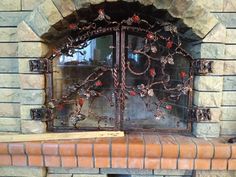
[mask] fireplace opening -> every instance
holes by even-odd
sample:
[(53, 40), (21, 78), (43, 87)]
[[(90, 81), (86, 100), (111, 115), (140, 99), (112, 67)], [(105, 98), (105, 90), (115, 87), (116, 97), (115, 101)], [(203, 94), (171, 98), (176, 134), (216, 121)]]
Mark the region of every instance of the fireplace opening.
[[(137, 130), (144, 131), (168, 130), (173, 131), (190, 130), (191, 126), (189, 111), (192, 105), (193, 59), (182, 47), (185, 43), (181, 36), (181, 30), (174, 24), (178, 24), (177, 19), (171, 17), (166, 11), (158, 10), (152, 6), (144, 6), (137, 2), (127, 3), (129, 2), (118, 1), (120, 2), (106, 2), (81, 9), (71, 16), (67, 17), (67, 24), (64, 28), (64, 32), (60, 39), (55, 40), (53, 54), (47, 59), (51, 65), (52, 71), (47, 76), (48, 91), (46, 105), (51, 117), (47, 120), (48, 130), (53, 131), (101, 130), (120, 130), (133, 131)], [(58, 23), (54, 28), (58, 27)]]

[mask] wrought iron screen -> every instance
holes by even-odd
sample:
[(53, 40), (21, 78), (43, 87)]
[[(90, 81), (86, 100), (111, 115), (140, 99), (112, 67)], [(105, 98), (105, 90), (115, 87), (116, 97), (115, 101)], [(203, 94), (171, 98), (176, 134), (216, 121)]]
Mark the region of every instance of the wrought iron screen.
[(192, 72), (193, 59), (182, 47), (182, 43), (176, 26), (168, 22), (164, 22), (157, 18), (155, 14), (152, 6), (143, 6), (137, 3), (127, 3), (122, 2), (104, 3), (77, 11), (77, 19), (68, 25), (66, 40), (55, 48), (52, 55), (48, 60), (52, 65), (53, 72), (48, 74), (48, 97), (46, 106), (50, 113), (50, 117), (47, 121), (49, 130), (123, 130), (187, 130), (190, 128), (189, 109), (192, 103), (192, 92), (193, 70)]

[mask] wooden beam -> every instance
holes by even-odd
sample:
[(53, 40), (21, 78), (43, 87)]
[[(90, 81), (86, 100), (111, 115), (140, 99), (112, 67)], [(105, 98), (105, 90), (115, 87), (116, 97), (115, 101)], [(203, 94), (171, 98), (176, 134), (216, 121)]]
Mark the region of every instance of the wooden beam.
[(122, 137), (124, 136), (124, 132), (120, 131), (93, 131), (89, 132), (75, 132), (57, 133), (52, 133), (34, 134), (16, 134), (18, 135), (10, 134), (0, 135), (0, 142), (17, 142), (34, 141), (38, 141), (57, 140), (71, 140), (78, 139), (93, 138), (112, 137)]

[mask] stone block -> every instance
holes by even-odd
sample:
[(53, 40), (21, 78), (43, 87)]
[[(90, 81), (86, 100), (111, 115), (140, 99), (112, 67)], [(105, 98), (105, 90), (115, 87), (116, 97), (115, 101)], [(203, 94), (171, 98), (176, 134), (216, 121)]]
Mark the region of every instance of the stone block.
[(226, 12), (235, 12), (236, 10), (236, 1), (234, 0), (224, 0), (223, 7), (223, 11)]
[(0, 117), (20, 117), (20, 104), (10, 103), (0, 103)]
[(21, 74), (26, 73), (30, 73), (35, 74), (35, 73), (30, 71), (29, 64), (29, 60), (34, 60), (38, 58), (21, 58), (18, 60), (19, 64), (19, 73), (23, 73)]
[(8, 103), (10, 102), (15, 103), (19, 103), (20, 101), (20, 89), (0, 89), (0, 99), (2, 103)]
[(44, 18), (44, 16), (40, 13), (38, 8), (36, 8), (25, 20), (25, 21), (38, 36), (41, 37), (48, 32), (52, 30), (54, 30), (51, 26), (46, 18)]
[(201, 107), (219, 107), (221, 106), (221, 102), (222, 94), (221, 92), (204, 92), (194, 91), (194, 105)]
[(222, 116), (222, 110), (219, 108), (210, 108), (211, 117), (211, 121), (209, 122), (219, 122)]
[(236, 26), (236, 13), (214, 13), (214, 14), (223, 25), (227, 28), (235, 28)]
[(227, 91), (227, 90), (231, 91), (229, 90), (236, 90), (236, 76), (224, 76), (223, 83), (223, 90)]
[(230, 105), (236, 105), (236, 91), (224, 91), (222, 95), (222, 105), (227, 105), (225, 106)]
[(211, 170), (204, 171), (198, 170), (200, 171), (196, 170), (198, 171), (194, 171), (193, 177), (232, 177), (236, 176), (236, 172), (234, 171), (221, 171), (213, 170), (215, 171)]
[(18, 47), (17, 43), (0, 43), (0, 57), (17, 57), (17, 45)]
[(236, 51), (236, 45), (225, 45), (225, 57), (223, 58), (230, 59), (235, 59), (236, 58), (236, 54), (235, 49)]
[[(191, 7), (192, 5), (194, 6), (194, 2), (192, 0), (186, 1), (177, 0), (173, 1), (170, 7), (169, 9), (168, 7), (168, 12), (174, 17), (181, 18), (184, 14), (185, 13), (189, 11), (189, 9), (191, 9), (190, 11), (193, 10), (194, 7)], [(193, 16), (192, 16), (193, 18), (195, 17)]]
[(74, 1), (76, 8), (77, 9), (89, 7), (90, 4), (98, 4), (104, 2), (103, 0), (74, 0)]
[(16, 34), (16, 28), (0, 28), (0, 42), (15, 42), (17, 41)]
[(21, 57), (45, 57), (49, 50), (47, 45), (41, 42), (19, 42), (18, 45), (18, 56)]
[(224, 52), (225, 48), (224, 44), (220, 44), (204, 43), (200, 43), (202, 44), (193, 45), (189, 50), (189, 51), (195, 59), (201, 58), (218, 59), (222, 59), (224, 56)]
[(0, 167), (0, 176), (4, 176), (4, 177), (8, 176), (15, 177), (13, 176), (29, 177), (29, 173), (31, 177), (45, 177), (46, 175), (46, 168), (30, 167), (17, 167), (11, 166), (9, 167)]
[(224, 64), (224, 75), (236, 75), (236, 61), (225, 61)]
[(20, 96), (21, 101), (21, 104), (44, 104), (45, 100), (45, 91), (43, 90), (21, 90), (21, 96), (20, 94), (21, 98)]
[(97, 168), (48, 168), (48, 173), (67, 174), (65, 173), (81, 174), (85, 173), (86, 174), (99, 174), (99, 169)]
[(213, 29), (213, 28), (218, 22), (218, 21), (213, 14), (212, 14), (207, 10), (197, 1), (193, 1), (192, 5), (186, 10), (184, 12), (182, 16), (183, 22), (185, 24), (190, 27), (192, 27), (192, 31), (197, 35), (202, 38), (205, 37), (206, 34)]
[(222, 91), (223, 85), (223, 77), (215, 76), (195, 76), (194, 79), (194, 89), (200, 91)]
[(200, 4), (206, 8), (208, 10), (212, 12), (222, 12), (223, 10), (223, 1), (225, 0), (206, 0), (208, 1), (202, 0), (197, 0), (199, 3)]
[(45, 87), (45, 76), (41, 74), (20, 74), (20, 77), (21, 89), (44, 89)]
[(25, 21), (23, 21), (18, 25), (17, 30), (17, 37), (18, 41), (42, 41), (42, 39), (36, 34), (33, 31), (28, 25)]
[(133, 174), (146, 175), (150, 175), (152, 174), (152, 170), (142, 169), (130, 169), (126, 168), (128, 169), (114, 168), (101, 168), (100, 173), (103, 174), (129, 174), (133, 175), (131, 174), (135, 175)]
[(224, 61), (220, 60), (210, 60), (208, 61), (213, 61), (212, 66), (212, 73), (207, 74), (209, 75), (223, 75), (224, 71)]
[(17, 88), (17, 87), (19, 88), (20, 87), (19, 78), (19, 74), (0, 74), (0, 87), (12, 87)]
[(17, 69), (19, 69), (18, 60), (17, 58), (1, 58), (0, 63), (0, 72), (3, 73), (18, 73), (19, 70)]
[(45, 133), (46, 131), (46, 123), (44, 122), (39, 121), (27, 120), (21, 120), (21, 129), (22, 133)]
[(24, 12), (18, 11), (20, 12), (0, 12), (0, 26), (12, 27), (16, 27), (21, 21), (23, 21), (30, 12)]
[(2, 118), (4, 117), (0, 118), (0, 131), (4, 131), (19, 132), (20, 130), (20, 119), (18, 118)]
[(72, 174), (47, 174), (47, 177), (72, 177), (74, 175)]
[(0, 11), (16, 11), (21, 10), (21, 0), (1, 0), (0, 3)]
[(59, 11), (62, 15), (64, 17), (65, 17), (73, 13), (76, 9), (74, 2), (71, 0), (52, 0)]
[(20, 105), (20, 115), (21, 119), (30, 120), (31, 120), (30, 109), (36, 108), (40, 108), (44, 105)]
[(174, 176), (178, 176), (191, 175), (192, 174), (192, 170), (154, 170), (154, 175), (159, 175), (164, 176), (169, 175)]
[(32, 10), (39, 6), (43, 1), (46, 1), (44, 0), (22, 0), (22, 10)]
[(222, 107), (221, 110), (222, 108), (222, 113), (221, 120), (227, 120), (225, 121), (230, 120), (236, 121), (236, 107)]
[(221, 121), (221, 135), (235, 135), (236, 133), (236, 121)]
[(221, 43), (225, 43), (226, 37), (226, 30), (225, 26), (220, 23), (218, 24), (207, 34), (203, 40), (203, 42), (208, 42)]
[(235, 43), (236, 43), (236, 29), (227, 29), (226, 32), (226, 41), (224, 42), (228, 43), (232, 43), (230, 44)]
[(43, 3), (38, 6), (38, 12), (45, 18), (46, 18), (49, 24), (49, 25), (53, 25), (63, 19), (63, 18), (60, 13), (57, 9), (53, 2), (50, 0), (45, 0)]
[(193, 135), (197, 137), (219, 137), (220, 131), (220, 124), (218, 123), (212, 123), (206, 122), (208, 123), (203, 122), (205, 123), (193, 123)]

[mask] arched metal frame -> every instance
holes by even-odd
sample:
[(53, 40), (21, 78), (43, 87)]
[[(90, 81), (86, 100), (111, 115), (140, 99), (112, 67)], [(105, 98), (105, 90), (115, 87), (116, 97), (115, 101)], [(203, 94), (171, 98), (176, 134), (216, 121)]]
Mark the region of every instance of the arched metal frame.
[[(48, 74), (48, 83), (49, 89), (46, 106), (50, 111), (51, 115), (47, 122), (49, 130), (57, 130), (53, 125), (53, 120), (55, 116), (54, 112), (58, 106), (71, 101), (72, 96), (79, 94), (79, 90), (82, 88), (86, 90), (90, 97), (95, 97), (102, 96), (101, 94), (91, 89), (89, 89), (106, 72), (111, 72), (114, 83), (116, 102), (116, 113), (115, 118), (117, 126), (112, 128), (112, 130), (123, 129), (123, 124), (124, 120), (123, 115), (125, 107), (126, 98), (126, 94), (134, 96), (148, 97), (153, 95), (153, 86), (158, 85), (162, 85), (165, 90), (170, 91), (175, 91), (175, 94), (170, 94), (168, 97), (158, 101), (156, 112), (156, 118), (161, 118), (163, 109), (171, 110), (172, 106), (164, 103), (169, 99), (178, 101), (181, 95), (188, 95), (188, 106), (189, 111), (192, 107), (193, 68), (193, 58), (182, 48), (182, 44), (180, 40), (176, 26), (173, 25), (167, 22), (161, 22), (157, 19), (152, 23), (138, 15), (135, 14), (127, 19), (120, 21), (112, 21), (112, 18), (106, 14), (104, 9), (98, 9), (97, 16), (92, 22), (85, 22), (81, 20), (77, 23), (70, 24), (68, 27), (72, 35), (67, 38), (67, 42), (54, 50), (52, 55), (47, 60), (52, 63), (53, 59), (61, 55), (73, 56), (77, 49), (82, 49), (88, 45), (88, 40), (108, 34), (114, 34), (117, 42), (117, 39), (125, 39), (125, 35), (128, 33), (134, 33), (144, 36), (145, 40), (145, 45), (140, 49), (132, 52), (145, 56), (148, 62), (147, 68), (141, 72), (135, 72), (126, 59), (125, 43), (118, 40), (120, 47), (119, 49), (116, 42), (114, 50), (116, 61), (111, 68), (104, 66), (100, 66), (82, 82), (74, 84), (67, 88), (68, 92), (60, 99), (53, 99), (52, 89), (53, 72)], [(184, 57), (189, 61), (190, 67), (189, 73), (183, 72), (179, 73), (182, 81), (174, 86), (169, 87), (170, 75), (165, 70), (166, 65), (173, 65), (175, 62), (175, 55), (180, 55)], [(151, 80), (149, 84), (138, 86), (136, 88), (127, 86), (125, 82), (126, 74), (127, 71), (135, 75), (149, 74)], [(83, 117), (80, 116), (80, 111), (83, 105), (77, 102), (73, 103), (77, 105), (78, 109), (74, 111), (74, 115), (79, 120), (75, 120), (75, 127)], [(157, 76), (155, 69), (151, 67), (152, 61), (159, 62), (161, 69), (161, 77)], [(191, 122), (189, 118), (187, 128), (183, 131), (187, 131), (191, 129)], [(155, 57), (160, 47), (163, 52), (161, 56)], [(98, 127), (98, 129), (104, 130), (111, 129)], [(87, 127), (86, 130), (93, 130), (94, 128)], [(180, 131), (183, 129), (175, 129), (174, 130)], [(153, 129), (149, 129), (149, 131), (156, 131)]]

